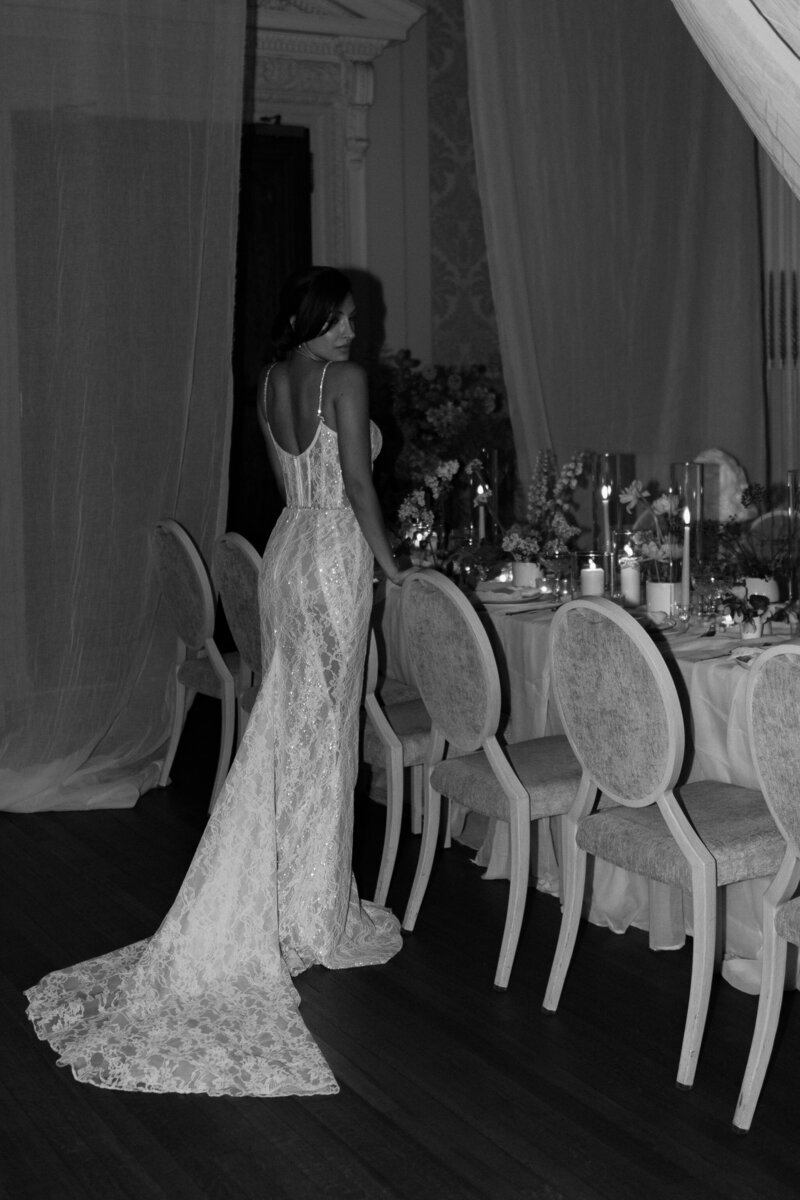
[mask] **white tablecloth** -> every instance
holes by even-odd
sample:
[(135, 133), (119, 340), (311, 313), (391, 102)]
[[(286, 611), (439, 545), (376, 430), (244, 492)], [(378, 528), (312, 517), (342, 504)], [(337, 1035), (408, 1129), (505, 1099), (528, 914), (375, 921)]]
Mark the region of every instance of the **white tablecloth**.
[[(747, 671), (729, 655), (741, 642), (724, 634), (703, 638), (669, 633), (663, 636), (664, 652), (676, 661), (691, 715), (684, 774), (686, 780), (713, 778), (752, 788), (758, 787), (746, 732), (745, 703)], [(493, 606), (485, 607), (487, 628), (494, 644), (504, 691), (504, 705), (511, 716), (505, 735), (510, 742), (563, 731), (550, 687), (548, 640), (551, 611), (513, 612)], [(678, 948), (691, 928), (691, 912), (684, 911), (679, 892), (656, 888), (657, 905), (651, 914), (651, 893), (647, 880), (600, 861), (595, 866), (585, 914), (593, 921), (621, 933), (631, 925), (649, 930), (652, 948)], [(758, 991), (760, 976), (761, 936), (761, 900), (769, 880), (759, 880), (727, 886), (725, 898), (725, 947), (724, 978), (742, 990)], [(413, 685), (413, 676), (400, 631), (399, 589), (389, 585), (385, 597), (378, 597), (378, 613), (385, 649), (387, 675)], [(508, 877), (508, 827), (500, 821), (481, 828), (482, 838), (477, 847), (476, 862), (485, 867), (487, 878)], [(558, 894), (558, 871), (551, 838), (537, 821), (532, 856), (538, 888)]]

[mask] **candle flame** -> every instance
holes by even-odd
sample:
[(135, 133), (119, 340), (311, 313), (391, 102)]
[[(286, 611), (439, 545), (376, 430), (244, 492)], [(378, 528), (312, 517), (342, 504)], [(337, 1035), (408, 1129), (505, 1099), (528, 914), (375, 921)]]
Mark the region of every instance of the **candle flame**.
[(612, 490), (611, 486), (608, 484), (603, 484), (601, 488), (601, 496), (603, 501), (606, 502), (609, 500)]
[(691, 517), (690, 510), (687, 505), (684, 509), (683, 516), (684, 523), (687, 527), (690, 523)]

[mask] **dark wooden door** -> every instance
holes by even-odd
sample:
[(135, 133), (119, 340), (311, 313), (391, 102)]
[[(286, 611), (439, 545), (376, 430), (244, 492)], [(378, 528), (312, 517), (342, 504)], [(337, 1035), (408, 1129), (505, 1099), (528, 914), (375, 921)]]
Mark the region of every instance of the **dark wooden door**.
[(271, 124), (245, 125), (242, 138), (233, 353), (234, 404), (229, 475), (228, 529), (243, 533), (261, 553), (282, 506), (271, 474), (256, 416), (256, 387), (261, 365), (272, 357), (269, 333), (282, 282), (293, 271), (311, 263), (311, 164), (308, 129)]

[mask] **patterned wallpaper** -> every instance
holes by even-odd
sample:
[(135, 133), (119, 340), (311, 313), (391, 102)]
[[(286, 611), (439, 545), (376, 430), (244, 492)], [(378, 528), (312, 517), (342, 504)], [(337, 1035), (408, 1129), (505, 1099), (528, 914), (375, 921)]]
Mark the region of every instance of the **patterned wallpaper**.
[(480, 203), (477, 188), (468, 95), (467, 56), (462, 0), (428, 0), (428, 55), (433, 356), (435, 362), (453, 365), (499, 360), (496, 323), (490, 285)]

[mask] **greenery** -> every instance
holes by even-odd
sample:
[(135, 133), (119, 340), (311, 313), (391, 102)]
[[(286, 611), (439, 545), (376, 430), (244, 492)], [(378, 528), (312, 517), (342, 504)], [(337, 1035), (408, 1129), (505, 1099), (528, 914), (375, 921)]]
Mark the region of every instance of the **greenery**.
[[(475, 516), (471, 510), (477, 485), (481, 484), (488, 511), (496, 513), (499, 498), (491, 494), (489, 477), (492, 452), (497, 451), (497, 462), (502, 464), (502, 481), (508, 481), (513, 461), (513, 440), (500, 371), (483, 365), (456, 366), (424, 365), (405, 349), (384, 357), (382, 364), (392, 418), (402, 438), (393, 471), (405, 490), (397, 509), (398, 532), (404, 541), (417, 546), (427, 545), (432, 536), (443, 543), (454, 526), (470, 524)], [(444, 544), (434, 548), (444, 552)]]
[(410, 481), (418, 480), (431, 473), (438, 461), (457, 460), (461, 466), (482, 456), (486, 451), (497, 450), (505, 454), (513, 454), (513, 439), (505, 401), (505, 392), (499, 370), (483, 365), (460, 366), (424, 365), (405, 349), (384, 357), (383, 365), (387, 370), (393, 416), (403, 435), (403, 446), (395, 467), (399, 474)]
[(751, 577), (767, 579), (786, 575), (792, 566), (792, 548), (787, 518), (784, 527), (777, 536), (771, 524), (763, 525), (762, 518), (764, 508), (769, 502), (768, 492), (761, 484), (752, 484), (742, 493), (742, 506), (747, 509), (756, 508), (758, 515), (753, 520), (744, 522), (731, 518), (718, 528), (717, 541), (710, 555), (720, 574), (733, 579)]

